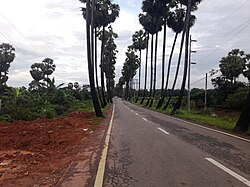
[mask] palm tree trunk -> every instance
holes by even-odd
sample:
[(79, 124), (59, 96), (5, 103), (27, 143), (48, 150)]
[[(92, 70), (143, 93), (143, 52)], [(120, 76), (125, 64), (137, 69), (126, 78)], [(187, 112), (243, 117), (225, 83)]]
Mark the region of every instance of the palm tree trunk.
[(102, 36), (101, 51), (101, 63), (100, 67), (101, 79), (101, 93), (104, 107), (105, 105), (106, 107), (107, 103), (105, 95), (105, 85), (104, 78), (105, 80), (104, 73), (103, 69), (104, 67), (103, 61), (104, 51), (104, 44), (105, 46), (104, 41), (105, 41), (104, 39), (105, 35), (104, 37), (105, 33), (105, 27), (103, 26)]
[(128, 100), (129, 96), (129, 82), (126, 82), (125, 95), (125, 99)]
[(190, 26), (190, 22), (191, 4), (191, 0), (188, 0), (188, 4), (186, 14), (185, 26), (186, 28), (186, 35), (185, 52), (185, 60), (184, 67), (183, 78), (182, 82), (181, 91), (179, 96), (171, 113), (171, 114), (175, 114), (178, 109), (180, 109), (182, 98), (183, 97), (186, 83), (188, 69), (188, 65), (189, 47), (189, 40)]
[(154, 44), (153, 46), (154, 42), (154, 36), (155, 35), (151, 34), (151, 69), (150, 84), (150, 92), (149, 97), (147, 101), (146, 106), (148, 106), (151, 99), (152, 94), (152, 90), (153, 78), (153, 48)]
[(136, 104), (140, 96), (140, 89), (141, 75), (141, 49), (139, 49), (139, 55), (140, 60), (139, 64), (140, 62), (139, 67), (139, 83), (138, 94), (136, 100)]
[(103, 103), (100, 91), (98, 79), (98, 73), (97, 69), (98, 71), (97, 58), (97, 34), (96, 27), (94, 32), (95, 34), (95, 39), (94, 37), (95, 41), (95, 53), (94, 57), (95, 61), (95, 74), (97, 91), (100, 103), (102, 108), (103, 108), (105, 107)]
[(170, 102), (170, 101), (172, 98), (173, 91), (174, 91), (178, 76), (180, 65), (182, 54), (183, 47), (185, 35), (185, 30), (184, 28), (182, 35), (180, 48), (178, 61), (177, 66), (176, 72), (174, 80), (171, 91), (170, 92), (168, 100), (166, 104), (163, 109), (163, 111), (164, 109), (165, 111), (168, 106)]
[(160, 108), (159, 107), (159, 103), (161, 103), (163, 97), (164, 87), (164, 83), (165, 67), (165, 54), (166, 48), (165, 50), (166, 46), (166, 18), (164, 18), (164, 26), (163, 41), (163, 45), (162, 60), (162, 78), (161, 89), (161, 93), (160, 98), (157, 105), (156, 109)]
[[(143, 97), (140, 103), (141, 104), (143, 104), (145, 98), (146, 92), (147, 78), (147, 70), (148, 66), (147, 68), (148, 58), (148, 45), (149, 41), (148, 43), (149, 40), (147, 41), (146, 54), (145, 69), (145, 75), (144, 84), (144, 88)], [(149, 37), (149, 34), (148, 35)]]
[(176, 33), (175, 36), (171, 51), (168, 64), (167, 76), (166, 81), (165, 87), (162, 98), (159, 100), (158, 104), (156, 109), (160, 108), (164, 102), (164, 100), (166, 96), (168, 87), (170, 72), (171, 65), (173, 54), (175, 47), (178, 35), (178, 33)]
[[(94, 73), (94, 68), (91, 56), (92, 50), (91, 52), (90, 29), (90, 0), (87, 0), (86, 3), (86, 25), (87, 43), (87, 51), (88, 69), (89, 75), (90, 87), (92, 99), (93, 104), (96, 116), (99, 117), (104, 117), (100, 107), (96, 92), (95, 88)], [(94, 1), (91, 2), (94, 3)], [(93, 45), (93, 40), (92, 43)]]
[(156, 84), (156, 74), (157, 70), (156, 72), (157, 66), (156, 68), (157, 62), (157, 52), (158, 46), (157, 48), (158, 42), (158, 31), (156, 34), (155, 45), (154, 64), (154, 68), (153, 83), (153, 89), (152, 96), (149, 107), (152, 107), (153, 102), (155, 94)]

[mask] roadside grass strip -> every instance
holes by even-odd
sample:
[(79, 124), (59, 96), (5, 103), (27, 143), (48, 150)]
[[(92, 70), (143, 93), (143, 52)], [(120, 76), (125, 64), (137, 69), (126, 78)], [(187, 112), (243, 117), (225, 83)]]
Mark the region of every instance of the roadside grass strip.
[(214, 160), (211, 158), (205, 158), (206, 160), (218, 167), (230, 175), (237, 179), (245, 184), (250, 187), (250, 181), (243, 177), (239, 175), (233, 171), (224, 166), (218, 162)]

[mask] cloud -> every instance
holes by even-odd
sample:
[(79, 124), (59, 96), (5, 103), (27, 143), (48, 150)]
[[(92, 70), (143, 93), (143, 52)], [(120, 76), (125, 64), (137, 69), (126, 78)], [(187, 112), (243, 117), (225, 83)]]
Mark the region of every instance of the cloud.
[[(81, 83), (88, 83), (86, 55), (85, 22), (79, 8), (83, 6), (78, 0), (74, 1), (64, 0), (25, 0), (21, 1), (11, 0), (1, 2), (0, 13), (0, 22), (1, 26), (0, 41), (10, 43), (16, 48), (16, 58), (10, 67), (8, 84), (12, 86), (19, 86), (23, 85), (27, 86), (32, 79), (29, 73), (30, 65), (35, 62), (40, 62), (46, 57), (52, 58), (57, 66), (54, 75), (57, 83), (66, 82), (64, 83), (77, 81)], [(250, 1), (240, 0), (236, 4), (234, 0), (211, 0), (203, 1), (199, 6), (198, 10), (194, 13), (197, 18), (195, 26), (191, 30), (192, 38), (198, 41), (192, 44), (192, 48), (198, 52), (192, 55), (192, 61), (198, 63), (192, 67), (192, 81), (196, 81), (204, 77), (206, 72), (213, 68), (217, 70), (219, 60), (229, 52), (232, 48), (239, 48), (247, 53), (250, 53), (249, 38), (249, 30), (250, 26), (248, 26)], [(125, 54), (128, 45), (132, 45), (132, 35), (143, 27), (138, 22), (138, 16), (141, 11), (141, 1), (131, 0), (127, 1), (119, 0), (114, 0), (114, 2), (119, 4), (121, 9), (119, 18), (112, 24), (114, 32), (118, 33), (119, 37), (116, 41), (118, 51), (116, 69), (116, 81), (121, 76), (120, 72), (125, 59)], [(162, 31), (159, 35), (158, 51), (157, 76), (161, 76)], [(167, 39), (166, 58), (169, 55), (174, 37), (174, 33), (168, 28)], [(173, 68), (170, 76), (174, 75), (180, 39), (178, 40), (173, 61)], [(193, 86), (203, 87), (203, 83), (199, 82)], [(145, 62), (145, 51), (143, 51), (143, 66)], [(100, 47), (100, 41), (97, 45)], [(98, 53), (100, 56), (100, 48)]]

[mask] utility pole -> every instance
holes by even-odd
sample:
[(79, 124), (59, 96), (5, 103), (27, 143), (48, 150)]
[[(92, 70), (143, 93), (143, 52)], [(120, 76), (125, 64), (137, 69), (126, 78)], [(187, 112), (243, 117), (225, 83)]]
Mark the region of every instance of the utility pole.
[(208, 80), (207, 74), (206, 72), (205, 85), (205, 95), (204, 108), (204, 112), (206, 115), (207, 105), (207, 80), (208, 82), (207, 78)]
[(191, 35), (190, 34), (189, 47), (189, 56), (188, 71), (188, 85), (187, 100), (187, 111), (190, 112), (190, 90), (191, 92), (190, 87), (191, 71), (191, 66), (192, 64), (196, 64), (197, 63), (191, 62), (191, 53), (196, 53), (196, 51), (192, 51), (191, 46), (192, 48), (192, 42), (197, 42), (197, 40), (193, 40)]

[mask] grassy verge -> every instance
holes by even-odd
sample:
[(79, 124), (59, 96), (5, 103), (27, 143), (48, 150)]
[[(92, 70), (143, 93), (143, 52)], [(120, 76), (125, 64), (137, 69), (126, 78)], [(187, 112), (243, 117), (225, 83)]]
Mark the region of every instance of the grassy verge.
[[(220, 117), (207, 114), (207, 115), (204, 114), (200, 111), (194, 111), (188, 112), (185, 110), (182, 109), (178, 111), (178, 112), (175, 116), (175, 117), (183, 119), (191, 120), (191, 121), (199, 123), (216, 127), (232, 132), (234, 128), (237, 121), (238, 120), (227, 117)], [(171, 109), (163, 110), (159, 109), (159, 110), (154, 109), (157, 108), (154, 106), (150, 108), (135, 102), (131, 101), (131, 103), (132, 103), (139, 106), (155, 111), (165, 114), (170, 115), (171, 111)], [(250, 135), (250, 130), (248, 130), (248, 131), (243, 134), (247, 135)]]

